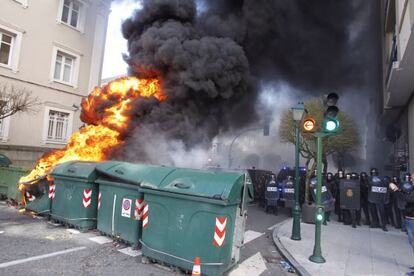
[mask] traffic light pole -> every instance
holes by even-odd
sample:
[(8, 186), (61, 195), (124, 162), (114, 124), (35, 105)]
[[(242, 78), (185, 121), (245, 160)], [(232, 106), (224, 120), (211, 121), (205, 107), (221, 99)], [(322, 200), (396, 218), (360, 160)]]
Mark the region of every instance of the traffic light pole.
[(325, 259), (322, 255), (321, 244), (321, 227), (323, 219), (322, 219), (317, 215), (321, 215), (322, 212), (322, 218), (324, 217), (323, 211), (323, 207), (321, 204), (322, 175), (322, 154), (323, 150), (322, 143), (322, 138), (329, 135), (328, 133), (321, 132), (317, 132), (313, 134), (317, 139), (317, 176), (316, 197), (316, 201), (315, 224), (315, 242), (314, 246), (313, 253), (309, 258), (310, 261), (317, 263), (325, 263)]
[(294, 240), (301, 240), (300, 222), (300, 218), (301, 210), (299, 202), (300, 189), (299, 164), (299, 141), (300, 137), (299, 126), (299, 122), (296, 122), (295, 127), (295, 140), (296, 138), (295, 145), (295, 183), (294, 192), (295, 200), (294, 205), (292, 211), (293, 221), (291, 239)]

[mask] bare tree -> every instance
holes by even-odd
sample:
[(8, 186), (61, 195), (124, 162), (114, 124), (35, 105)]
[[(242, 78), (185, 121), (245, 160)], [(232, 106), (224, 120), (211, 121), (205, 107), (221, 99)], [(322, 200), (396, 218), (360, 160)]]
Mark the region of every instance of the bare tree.
[(24, 88), (18, 88), (12, 85), (8, 86), (9, 85), (0, 85), (0, 120), (13, 115), (19, 112), (33, 112), (37, 111), (36, 107), (41, 104), (38, 98), (32, 96), (31, 92)]

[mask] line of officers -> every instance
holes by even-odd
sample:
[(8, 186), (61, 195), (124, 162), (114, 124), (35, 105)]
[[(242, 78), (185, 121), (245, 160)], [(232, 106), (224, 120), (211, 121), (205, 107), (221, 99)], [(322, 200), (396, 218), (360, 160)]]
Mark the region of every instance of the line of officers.
[[(365, 219), (364, 223), (371, 228), (382, 228), (383, 231), (387, 231), (388, 224), (406, 231), (404, 221), (404, 211), (408, 202), (414, 202), (414, 195), (413, 186), (411, 183), (410, 174), (405, 174), (402, 180), (396, 176), (391, 177), (385, 176), (379, 176), (379, 171), (375, 168), (371, 168), (369, 176), (366, 172), (356, 173), (346, 173), (340, 169), (334, 176), (331, 172), (324, 175), (324, 180), (322, 186), (322, 203), (325, 207), (325, 219), (324, 223), (330, 219), (330, 213), (332, 209), (338, 215), (338, 221), (355, 228), (357, 225), (361, 225), (361, 208), (363, 212)], [(314, 194), (314, 188), (316, 185), (316, 176), (310, 180), (311, 186), (311, 195)], [(389, 188), (391, 183), (397, 186), (399, 189), (394, 191)]]

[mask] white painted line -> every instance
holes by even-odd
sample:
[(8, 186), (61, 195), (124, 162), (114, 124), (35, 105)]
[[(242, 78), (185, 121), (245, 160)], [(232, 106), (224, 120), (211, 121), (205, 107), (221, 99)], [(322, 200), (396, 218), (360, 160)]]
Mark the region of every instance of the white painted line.
[(246, 244), (251, 241), (265, 234), (265, 233), (256, 232), (256, 231), (249, 230), (245, 232), (244, 237), (244, 244)]
[(62, 225), (58, 223), (54, 223), (50, 221), (47, 222), (47, 223), (54, 226), (59, 226)]
[(56, 256), (69, 253), (86, 249), (86, 247), (74, 247), (76, 248), (66, 249), (68, 250), (59, 251), (52, 253), (41, 255), (36, 256), (17, 260), (3, 263), (0, 263), (0, 268), (4, 268), (20, 264), (32, 261), (34, 261), (47, 258)]
[(44, 218), (40, 216), (33, 216), (37, 219), (41, 219), (40, 220)]
[(92, 237), (88, 239), (99, 244), (105, 244), (113, 241), (109, 238), (104, 236), (94, 236), (96, 237)]
[(0, 231), (0, 234), (2, 234), (6, 231)]
[(268, 228), (266, 229), (270, 230), (272, 230), (279, 224), (274, 224), (276, 225), (271, 226)]
[(140, 256), (143, 253), (139, 250), (135, 250), (130, 247), (125, 247), (127, 248), (119, 249), (118, 251), (124, 254), (134, 257)]
[(81, 232), (75, 229), (66, 229), (66, 231), (72, 234), (78, 234)]
[(259, 252), (244, 261), (234, 270), (229, 273), (229, 276), (250, 275), (259, 275), (263, 273), (267, 269), (265, 261), (262, 256), (260, 252)]

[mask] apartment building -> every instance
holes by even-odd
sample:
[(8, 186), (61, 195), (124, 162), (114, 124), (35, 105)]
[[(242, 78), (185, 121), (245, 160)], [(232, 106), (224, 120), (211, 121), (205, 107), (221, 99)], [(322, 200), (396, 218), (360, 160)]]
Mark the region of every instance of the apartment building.
[(389, 124), (387, 130), (386, 136), (393, 144), (390, 154), (394, 168), (396, 172), (414, 171), (414, 66), (414, 35), (413, 31), (414, 23), (414, 1), (410, 0), (388, 0), (383, 2), (384, 13), (383, 28), (384, 32), (383, 37), (383, 77), (384, 81), (383, 102), (383, 114)]
[(105, 43), (106, 32), (111, 0), (1, 0), (0, 17), (0, 86), (10, 89), (30, 91), (41, 103), (33, 113), (19, 113), (0, 121), (0, 152), (8, 156), (17, 165), (30, 167), (38, 157), (50, 149), (63, 147), (66, 143), (72, 132), (76, 131), (82, 124), (79, 118), (81, 101), (95, 86), (100, 85), (101, 73)]

